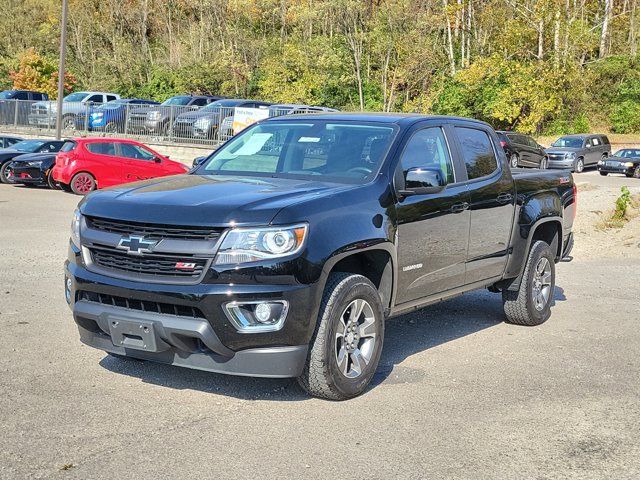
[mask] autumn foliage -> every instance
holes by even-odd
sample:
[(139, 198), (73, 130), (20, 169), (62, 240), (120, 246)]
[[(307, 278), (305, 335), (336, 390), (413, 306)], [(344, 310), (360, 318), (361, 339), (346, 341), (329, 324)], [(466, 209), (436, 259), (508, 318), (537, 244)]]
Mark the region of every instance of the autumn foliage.
[[(9, 75), (13, 83), (13, 88), (43, 92), (47, 93), (54, 100), (57, 96), (58, 71), (55, 61), (40, 55), (32, 47), (19, 56), (19, 61), (18, 68), (10, 72)], [(67, 73), (65, 76), (64, 88), (65, 94), (71, 92), (77, 83), (76, 78), (71, 74)]]

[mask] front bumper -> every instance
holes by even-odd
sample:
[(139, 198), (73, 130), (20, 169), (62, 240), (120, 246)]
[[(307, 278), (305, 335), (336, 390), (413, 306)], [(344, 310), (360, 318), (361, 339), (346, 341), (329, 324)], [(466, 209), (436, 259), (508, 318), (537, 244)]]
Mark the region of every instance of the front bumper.
[(633, 175), (634, 171), (634, 167), (626, 167), (623, 165), (619, 166), (605, 165), (598, 165), (598, 171), (603, 172), (615, 174)]
[(566, 160), (555, 160), (549, 159), (547, 166), (547, 168), (552, 169), (558, 169), (573, 170), (574, 166), (574, 159)]
[(13, 181), (23, 184), (32, 184), (41, 185), (46, 184), (46, 175), (40, 168), (36, 167), (18, 167), (12, 166), (12, 177)]
[[(71, 259), (66, 264), (65, 275), (69, 282), (69, 303), (83, 343), (108, 352), (190, 368), (228, 374), (267, 377), (296, 377), (302, 373), (310, 340), (317, 316), (317, 290), (315, 285), (217, 284), (178, 285), (152, 284), (118, 279), (91, 272), (82, 265), (78, 252), (71, 246)], [(261, 333), (240, 333), (224, 314), (223, 305), (230, 301), (266, 299), (289, 301), (289, 312), (281, 330)], [(175, 314), (160, 313), (163, 309), (153, 305), (177, 305)], [(136, 303), (136, 308), (125, 308), (120, 301), (125, 299), (127, 306)], [(197, 310), (202, 314), (197, 316), (189, 313)], [(81, 292), (90, 292), (89, 298)]]

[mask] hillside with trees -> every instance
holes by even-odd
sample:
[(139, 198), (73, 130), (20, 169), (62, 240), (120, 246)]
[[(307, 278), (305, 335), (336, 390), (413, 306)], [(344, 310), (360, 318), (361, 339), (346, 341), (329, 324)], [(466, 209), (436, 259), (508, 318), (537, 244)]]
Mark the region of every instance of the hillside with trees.
[[(162, 100), (173, 94), (191, 92), (258, 98), (271, 101), (319, 104), (349, 110), (424, 112), (470, 116), (486, 120), (496, 127), (546, 134), (587, 131), (596, 128), (621, 133), (640, 132), (639, 0), (376, 0), (70, 0), (67, 89), (107, 89), (129, 97), (137, 96)], [(0, 18), (0, 81), (4, 86), (36, 87), (55, 94), (59, 29), (60, 0), (0, 0), (6, 14)]]

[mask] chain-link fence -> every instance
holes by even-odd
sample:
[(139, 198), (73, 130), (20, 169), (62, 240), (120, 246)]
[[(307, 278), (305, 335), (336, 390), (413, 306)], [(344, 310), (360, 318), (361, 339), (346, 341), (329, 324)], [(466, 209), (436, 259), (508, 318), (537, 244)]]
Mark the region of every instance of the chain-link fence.
[[(321, 107), (293, 106), (275, 106), (254, 109), (225, 107), (213, 104), (200, 108), (191, 106), (135, 104), (115, 101), (103, 104), (97, 104), (81, 102), (62, 102), (62, 128), (64, 137), (81, 136), (112, 136), (125, 137), (161, 143), (203, 145), (215, 146), (226, 141), (244, 127), (259, 119), (291, 114), (330, 111)], [(41, 135), (53, 135), (56, 129), (57, 109), (56, 102), (46, 101), (1, 100), (0, 105), (0, 129), (6, 133)]]

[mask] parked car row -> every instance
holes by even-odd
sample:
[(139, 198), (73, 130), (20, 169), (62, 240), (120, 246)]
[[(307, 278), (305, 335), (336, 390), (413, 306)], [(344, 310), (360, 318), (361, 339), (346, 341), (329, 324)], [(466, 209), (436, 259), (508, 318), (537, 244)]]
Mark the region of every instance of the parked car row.
[[(175, 95), (161, 103), (141, 98), (124, 99), (114, 92), (83, 91), (64, 96), (60, 114), (64, 131), (95, 132), (142, 136), (178, 138), (197, 143), (222, 143), (234, 134), (233, 122), (236, 108), (268, 109), (268, 113), (260, 118), (296, 113), (333, 112), (337, 110), (318, 106), (282, 104), (241, 98), (235, 99), (212, 95)], [(20, 125), (40, 129), (55, 129), (58, 115), (57, 103), (49, 100), (45, 93), (12, 90), (0, 92), (0, 124)]]
[(80, 195), (84, 195), (96, 189), (147, 179), (185, 173), (190, 169), (179, 162), (173, 161), (145, 145), (131, 139), (99, 138), (74, 138), (63, 141), (37, 140), (25, 140), (14, 145), (15, 149), (0, 150), (0, 179), (3, 183), (20, 184), (31, 186), (48, 186), (54, 189), (59, 188)]
[(606, 135), (598, 134), (579, 134), (562, 136), (546, 149), (535, 141), (531, 136), (509, 131), (497, 131), (498, 136), (512, 168), (526, 167), (558, 169), (566, 169), (579, 174), (587, 167), (600, 165), (611, 153), (610, 141)]

